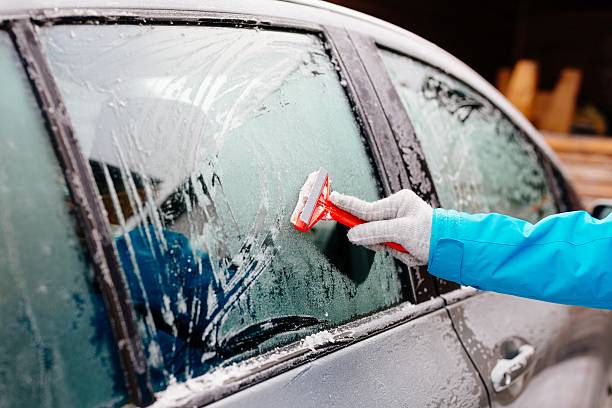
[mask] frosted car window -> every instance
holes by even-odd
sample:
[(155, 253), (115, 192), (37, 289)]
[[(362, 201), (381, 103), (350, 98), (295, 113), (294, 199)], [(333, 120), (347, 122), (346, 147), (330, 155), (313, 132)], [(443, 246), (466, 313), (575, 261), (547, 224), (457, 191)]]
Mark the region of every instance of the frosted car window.
[(528, 142), (520, 129), (487, 100), (459, 81), (424, 63), (386, 50), (379, 51), (411, 120), (424, 152), (442, 206), (468, 212), (499, 212), (534, 222), (555, 211), (554, 201), (534, 147)]
[(322, 223), (310, 234), (299, 233), (291, 227), (288, 220), (306, 175), (321, 166), (329, 169), (335, 189), (371, 200), (379, 198), (379, 188), (361, 134), (335, 69), (317, 35), (220, 27), (58, 26), (43, 30), (44, 44), (79, 138), (88, 157), (116, 234), (116, 244), (147, 343), (148, 356), (158, 388), (173, 378), (184, 379), (368, 313), (402, 301), (401, 281), (393, 258), (354, 246), (347, 242), (345, 229), (333, 223)]
[(91, 267), (82, 250), (70, 213), (70, 206), (65, 183), (23, 68), (7, 34), (0, 30), (0, 139), (3, 143), (0, 152), (0, 407), (66, 407), (73, 406), (84, 407), (121, 405), (125, 404), (121, 374), (119, 370), (110, 329), (100, 294), (94, 289)]

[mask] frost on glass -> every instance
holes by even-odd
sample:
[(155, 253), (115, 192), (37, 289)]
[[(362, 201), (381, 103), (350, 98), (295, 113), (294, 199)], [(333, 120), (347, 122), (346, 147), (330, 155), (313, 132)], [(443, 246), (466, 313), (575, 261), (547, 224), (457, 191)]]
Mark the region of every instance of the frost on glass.
[(536, 152), (519, 129), (503, 114), (488, 101), (461, 82), (424, 63), (384, 50), (379, 51), (411, 120), (424, 152), (442, 206), (468, 212), (499, 212), (534, 222), (555, 211), (554, 201)]
[(91, 267), (81, 249), (82, 234), (77, 232), (71, 216), (71, 205), (62, 173), (58, 165), (35, 100), (20, 62), (7, 34), (0, 30), (0, 139), (2, 143), (0, 156), (0, 407), (83, 407), (123, 405), (125, 401), (121, 374), (114, 351), (113, 340), (101, 297), (94, 284)]
[(379, 198), (378, 185), (349, 104), (334, 67), (316, 35), (216, 27), (58, 26), (42, 30), (44, 44), (82, 146), (87, 154), (116, 237), (116, 245), (129, 285), (157, 387), (193, 376), (401, 301), (401, 282), (393, 259), (349, 244), (344, 227), (322, 221), (311, 234), (298, 233), (288, 222), (299, 190), (308, 173), (322, 166), (330, 171), (335, 189), (371, 200)]

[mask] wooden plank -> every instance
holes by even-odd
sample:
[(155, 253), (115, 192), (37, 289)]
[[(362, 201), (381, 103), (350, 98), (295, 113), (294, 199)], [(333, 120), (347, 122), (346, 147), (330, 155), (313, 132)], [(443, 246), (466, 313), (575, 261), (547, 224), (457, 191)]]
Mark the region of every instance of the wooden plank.
[(558, 156), (563, 162), (572, 163), (577, 163), (586, 165), (603, 166), (610, 164), (610, 155), (602, 155), (586, 153), (572, 153), (561, 151), (556, 151)]
[(580, 87), (582, 76), (582, 71), (574, 68), (565, 68), (562, 71), (559, 79), (553, 91), (550, 102), (539, 122), (539, 127), (548, 130), (562, 132), (569, 132), (574, 118), (576, 107), (576, 100)]
[(505, 94), (512, 104), (530, 120), (532, 117), (532, 110), (537, 88), (539, 67), (537, 62), (532, 60), (519, 60), (516, 64), (512, 72), (508, 86)]
[(502, 67), (497, 70), (496, 76), (496, 87), (502, 94), (506, 95), (512, 71), (509, 67)]
[(601, 185), (593, 185), (581, 184), (577, 186), (577, 190), (579, 194), (589, 196), (600, 198), (612, 198), (612, 185), (603, 186)]
[(595, 200), (605, 198), (612, 198), (612, 138), (600, 137), (589, 137), (553, 134), (546, 132), (545, 139), (557, 154), (570, 179), (575, 186), (578, 194), (585, 205), (590, 208)]
[(583, 153), (612, 156), (612, 138), (608, 137), (592, 137), (580, 136), (578, 137), (564, 136), (547, 132), (543, 132), (548, 143), (556, 152)]
[(537, 91), (534, 100), (532, 111), (532, 121), (537, 128), (540, 122), (544, 116), (549, 106), (552, 99), (552, 91)]

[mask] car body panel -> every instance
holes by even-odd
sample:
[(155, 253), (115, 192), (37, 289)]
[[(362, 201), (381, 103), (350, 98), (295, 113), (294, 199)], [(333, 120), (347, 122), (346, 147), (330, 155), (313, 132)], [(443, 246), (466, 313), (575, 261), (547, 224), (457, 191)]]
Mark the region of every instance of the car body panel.
[[(485, 381), (494, 406), (522, 407), (535, 406), (542, 407), (599, 407), (606, 388), (606, 376), (610, 362), (609, 340), (611, 333), (611, 312), (555, 304), (487, 292), (482, 292), (447, 307), (462, 341)], [(500, 392), (495, 392), (491, 382), (491, 372), (500, 359), (504, 358), (503, 343), (513, 338), (517, 338), (534, 347), (533, 365), (522, 383), (518, 379), (515, 386)]]
[[(306, 407), (319, 406), (350, 407), (411, 406), (420, 407), (431, 406), (488, 407), (487, 395), (470, 360), (456, 339), (450, 320), (445, 310), (441, 309), (391, 329), (281, 374), (269, 380), (246, 389), (210, 405), (212, 407), (259, 407), (282, 406)], [(189, 406), (198, 402), (170, 389), (160, 395), (155, 407), (172, 406), (177, 401)], [(435, 360), (429, 357), (435, 355)]]

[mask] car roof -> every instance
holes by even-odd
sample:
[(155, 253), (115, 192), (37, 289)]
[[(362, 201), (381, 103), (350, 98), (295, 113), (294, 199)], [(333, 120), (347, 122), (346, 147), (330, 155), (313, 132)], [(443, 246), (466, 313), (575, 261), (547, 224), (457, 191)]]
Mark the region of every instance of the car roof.
[(318, 0), (259, 0), (255, 1), (235, 0), (5, 0), (0, 2), (0, 19), (19, 18), (31, 16), (52, 18), (70, 15), (96, 15), (130, 13), (136, 13), (140, 10), (165, 10), (169, 13), (190, 11), (199, 12), (224, 13), (285, 19), (313, 24), (344, 28), (370, 36), (380, 45), (400, 52), (430, 64), (466, 83), (490, 100), (522, 128), (541, 149), (560, 167), (558, 160), (537, 130), (533, 126), (504, 96), (478, 74), (458, 59), (434, 44), (411, 32), (377, 18), (341, 6)]

